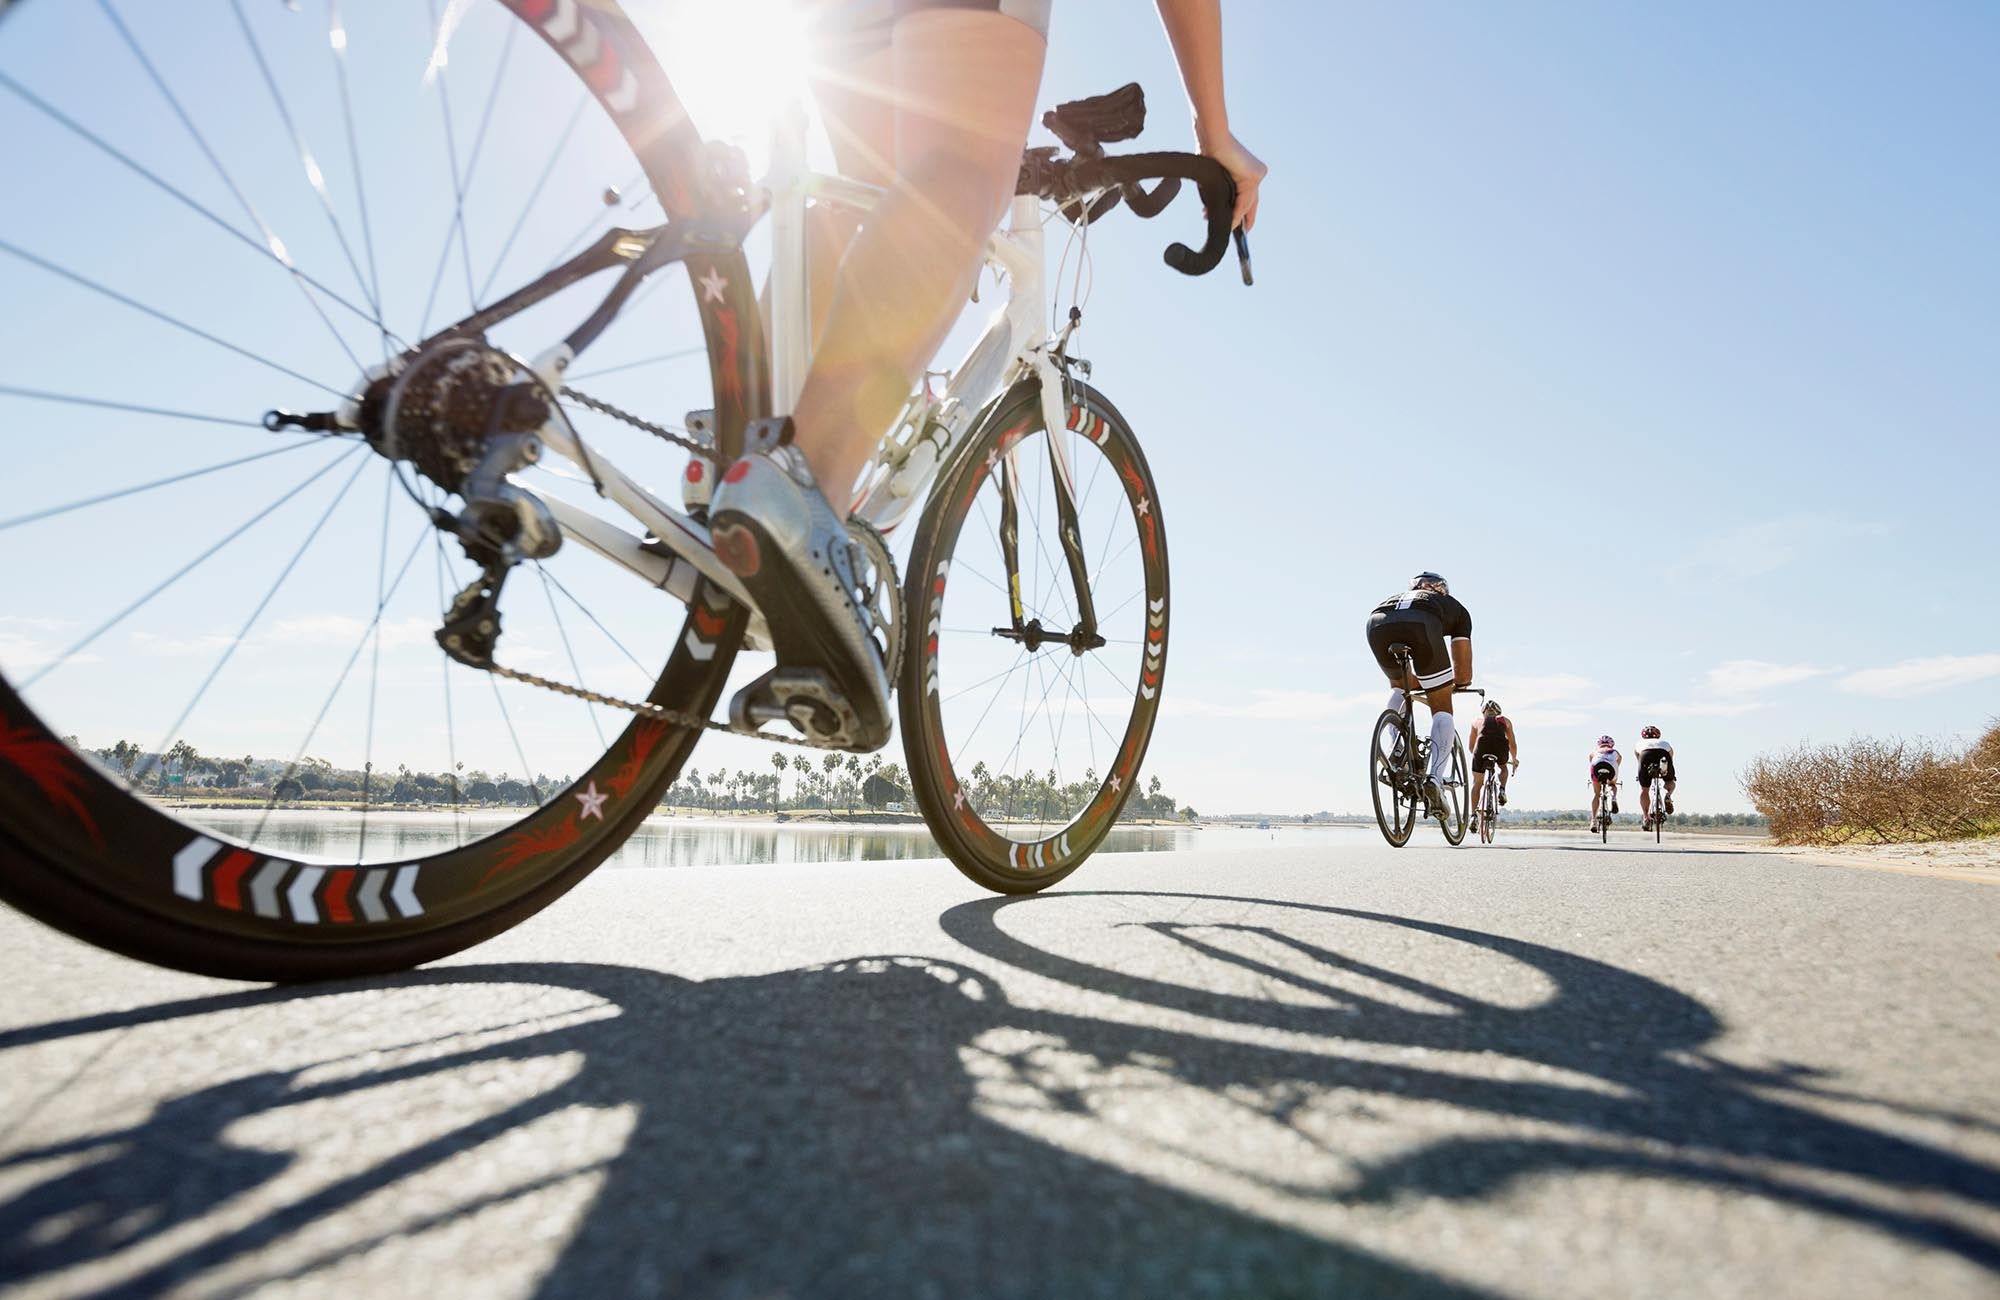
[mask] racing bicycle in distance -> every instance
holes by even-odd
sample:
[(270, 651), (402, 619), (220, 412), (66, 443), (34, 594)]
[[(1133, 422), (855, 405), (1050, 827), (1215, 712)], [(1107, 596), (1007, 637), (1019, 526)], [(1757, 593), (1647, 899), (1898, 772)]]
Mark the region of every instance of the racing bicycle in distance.
[[(1403, 708), (1382, 711), (1374, 727), (1370, 745), (1369, 784), (1379, 828), (1390, 845), (1399, 848), (1408, 843), (1420, 811), (1425, 818), (1436, 818), (1449, 845), (1462, 844), (1468, 829), (1468, 768), (1462, 739), (1456, 737), (1440, 790), (1443, 802), (1433, 802), (1426, 791), (1431, 745), (1428, 735), (1419, 735), (1414, 724), (1414, 691), (1405, 690)], [(1412, 680), (1412, 652), (1407, 645), (1392, 644), (1388, 651), (1401, 670), (1400, 680)], [(1455, 692), (1484, 695), (1478, 687), (1455, 688)]]
[[(469, 0), (430, 12), (401, 0), (188, 11), (19, 1), (0, 7), (0, 150), (12, 182), (0, 212), (0, 409), (34, 430), (0, 522), (0, 897), (77, 937), (163, 965), (247, 979), (335, 978), (409, 967), (484, 940), (548, 905), (631, 836), (712, 730), (738, 654), (768, 647), (763, 618), (709, 543), (705, 506), (714, 475), (792, 403), (811, 357), (803, 236), (808, 202), (868, 209), (879, 193), (803, 169), (803, 122), (782, 119), (768, 174), (754, 180), (743, 152), (704, 140), (638, 28), (613, 0)], [(941, 392), (918, 392), (862, 481), (852, 525), (895, 685), (913, 795), (947, 856), (988, 889), (1029, 893), (1065, 877), (1098, 846), (1130, 795), (1157, 713), (1171, 618), (1159, 497), (1136, 437), (1076, 352), (1077, 309), (1051, 330), (1044, 226), (1080, 233), (1120, 205), (1154, 217), (1190, 182), (1208, 213), (1204, 244), (1166, 250), (1173, 270), (1204, 275), (1229, 252), (1233, 187), (1214, 160), (1177, 152), (1107, 156), (1101, 146), (1136, 135), (1144, 104), (1135, 86), (1049, 115), (1062, 147), (1027, 151), (1018, 197), (986, 253), (1009, 293)], [(283, 805), (332, 779), (326, 750), (358, 755), (358, 829), (316, 830)], [(173, 783), (242, 789), (261, 770), (256, 792), (215, 808), (168, 802)], [(470, 762), (511, 769), (520, 802), (485, 797)], [(378, 811), (428, 787), (439, 828)], [(751, 257), (768, 259), (771, 327), (765, 328)], [(91, 748), (121, 731), (141, 734), (120, 759)]]
[(1615, 817), (1615, 792), (1618, 784), (1615, 777), (1598, 775), (1594, 777), (1598, 792), (1599, 813), (1592, 826), (1593, 831), (1600, 834), (1601, 842), (1608, 843), (1608, 834)]
[(1668, 815), (1665, 811), (1666, 791), (1666, 783), (1663, 774), (1656, 768), (1649, 782), (1648, 791), (1649, 810), (1645, 829), (1652, 829), (1655, 833), (1657, 844), (1663, 840), (1663, 827)]
[(1479, 760), (1480, 765), (1486, 767), (1486, 778), (1482, 786), (1480, 799), (1475, 812), (1477, 830), (1482, 843), (1491, 844), (1495, 837), (1499, 820), (1498, 791), (1500, 770), (1507, 760), (1496, 757), (1487, 757)]

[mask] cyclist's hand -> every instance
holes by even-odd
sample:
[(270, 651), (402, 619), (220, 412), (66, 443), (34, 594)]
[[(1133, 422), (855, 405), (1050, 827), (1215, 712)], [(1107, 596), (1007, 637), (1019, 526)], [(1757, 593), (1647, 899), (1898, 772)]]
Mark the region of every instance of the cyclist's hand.
[(1259, 187), (1269, 168), (1237, 140), (1232, 133), (1224, 131), (1213, 137), (1200, 139), (1199, 144), (1202, 153), (1217, 160), (1231, 175), (1237, 191), (1232, 227), (1239, 226), (1247, 232), (1254, 228), (1259, 198)]

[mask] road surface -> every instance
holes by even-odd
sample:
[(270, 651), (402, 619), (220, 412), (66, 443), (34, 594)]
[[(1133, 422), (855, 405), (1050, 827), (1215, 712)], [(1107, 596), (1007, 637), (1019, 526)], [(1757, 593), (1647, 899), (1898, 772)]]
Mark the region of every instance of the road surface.
[(1617, 844), (1525, 834), (1451, 852), (1428, 830), (1400, 854), (1360, 832), (1300, 848), (1103, 856), (1046, 896), (1010, 902), (983, 895), (941, 863), (604, 871), (524, 928), (446, 964), (400, 977), (299, 990), (268, 990), (160, 971), (101, 954), (0, 911), (0, 1289), (18, 1295), (709, 1296), (1996, 1296), (2000, 1288), (2000, 888), (1792, 861), (1695, 840)]

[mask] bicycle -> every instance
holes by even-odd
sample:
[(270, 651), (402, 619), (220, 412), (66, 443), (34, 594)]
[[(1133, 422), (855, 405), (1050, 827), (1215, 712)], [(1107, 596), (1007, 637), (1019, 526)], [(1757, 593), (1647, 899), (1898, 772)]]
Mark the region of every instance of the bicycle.
[[(1456, 738), (1444, 781), (1440, 783), (1441, 803), (1431, 801), (1427, 790), (1431, 743), (1428, 736), (1418, 736), (1414, 724), (1414, 693), (1406, 689), (1402, 709), (1386, 709), (1378, 718), (1371, 737), (1369, 785), (1379, 828), (1391, 847), (1404, 847), (1413, 832), (1420, 805), (1425, 818), (1436, 817), (1449, 845), (1461, 845), (1467, 832), (1467, 764), (1462, 739)], [(1394, 643), (1388, 652), (1400, 669), (1398, 680), (1413, 680), (1410, 647)], [(1455, 690), (1484, 696), (1484, 690), (1463, 686)]]
[(1601, 841), (1608, 844), (1608, 834), (1615, 815), (1613, 811), (1617, 783), (1615, 779), (1601, 776), (1595, 779), (1599, 790), (1600, 811), (1592, 829), (1601, 835)]
[[(0, 4), (0, 138), (19, 161), (0, 261), (14, 271), (0, 397), (43, 416), (18, 487), (91, 489), (0, 521), (0, 535), (36, 524), (35, 565), (16, 560), (0, 640), (0, 897), (77, 937), (164, 965), (255, 980), (343, 977), (414, 966), (484, 940), (545, 907), (614, 851), (658, 803), (709, 731), (796, 744), (798, 738), (713, 720), (739, 652), (769, 646), (762, 618), (710, 544), (704, 508), (716, 471), (775, 430), (811, 360), (804, 237), (808, 202), (868, 210), (878, 191), (804, 170), (804, 118), (779, 119), (767, 174), (753, 181), (744, 151), (704, 140), (644, 38), (618, 3), (530, 0), (436, 6), (330, 4), (322, 26), (292, 8), (165, 18), (33, 3)], [(1233, 186), (1214, 161), (1182, 153), (1103, 154), (1138, 131), (1134, 87), (1049, 114), (1062, 147), (1027, 151), (1017, 200), (986, 254), (1010, 291), (941, 394), (916, 393), (864, 479), (852, 522), (898, 701), (914, 800), (958, 869), (993, 891), (1034, 892), (1064, 878), (1097, 847), (1124, 807), (1153, 731), (1169, 636), (1168, 570), (1158, 496), (1136, 437), (1072, 347), (1081, 312), (1049, 331), (1042, 202), (1079, 234), (1121, 203), (1151, 218), (1192, 181), (1208, 212), (1203, 247), (1169, 246), (1173, 269), (1204, 275), (1228, 252)], [(327, 783), (359, 807), (360, 831), (317, 860), (277, 837), (286, 808)], [(26, 200), (74, 190), (160, 209), (105, 239), (96, 219)], [(238, 813), (164, 806), (172, 787), (242, 788), (259, 790)], [(678, 509), (619, 464), (661, 455), (682, 486)], [(140, 725), (160, 741), (85, 755), (79, 734)], [(191, 427), (238, 443), (212, 464), (158, 430)], [(749, 259), (768, 229), (772, 294), (769, 344)], [(175, 568), (150, 552), (198, 529), (223, 535)], [(376, 765), (391, 732), (444, 773)], [(449, 833), (385, 816), (383, 801), (450, 812)], [(204, 758), (189, 738), (202, 719), (241, 760)], [(109, 100), (72, 113), (53, 97), (110, 82)], [(337, 745), (364, 756), (354, 784), (315, 750)], [(120, 667), (138, 653), (160, 668), (138, 692)], [(915, 515), (903, 578), (887, 538)], [(389, 169), (365, 173), (362, 144), (387, 139)], [(221, 299), (261, 332), (201, 319)], [(78, 512), (116, 500), (116, 535)], [(239, 155), (278, 160), (280, 171), (240, 175)], [(257, 111), (217, 112), (214, 100), (238, 89)], [(465, 762), (485, 754), (515, 771), (500, 781)], [(198, 77), (155, 57), (201, 51)], [(76, 348), (78, 305), (105, 309)], [(112, 487), (103, 472), (128, 460), (140, 481)], [(484, 201), (499, 183), (527, 191), (522, 204)], [(135, 568), (167, 575), (128, 600)], [(634, 577), (666, 602), (631, 599)]]
[(1665, 810), (1666, 802), (1666, 780), (1661, 770), (1656, 766), (1651, 776), (1648, 787), (1648, 800), (1649, 808), (1646, 828), (1654, 830), (1657, 844), (1663, 841), (1663, 826), (1668, 814)]
[(1505, 759), (1487, 759), (1488, 769), (1482, 788), (1476, 815), (1476, 822), (1481, 842), (1489, 844), (1493, 842), (1497, 829), (1499, 818), (1498, 791), (1499, 785), (1499, 774)]

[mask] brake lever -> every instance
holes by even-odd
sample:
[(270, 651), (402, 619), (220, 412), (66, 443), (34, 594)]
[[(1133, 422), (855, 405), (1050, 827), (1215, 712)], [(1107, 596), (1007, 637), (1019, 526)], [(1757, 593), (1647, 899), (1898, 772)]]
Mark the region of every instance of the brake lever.
[(1247, 241), (1247, 235), (1243, 227), (1239, 226), (1233, 229), (1233, 237), (1239, 263), (1243, 284), (1248, 287), (1254, 284), (1251, 258)]

